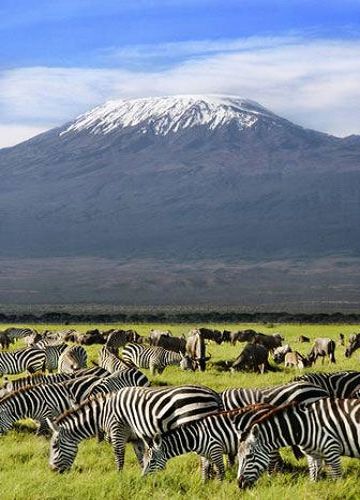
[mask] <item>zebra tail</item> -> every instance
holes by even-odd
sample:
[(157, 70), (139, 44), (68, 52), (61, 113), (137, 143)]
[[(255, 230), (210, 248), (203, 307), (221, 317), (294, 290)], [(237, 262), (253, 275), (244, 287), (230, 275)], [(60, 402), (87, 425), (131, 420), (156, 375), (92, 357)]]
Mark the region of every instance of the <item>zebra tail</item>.
[(296, 460), (300, 460), (304, 455), (300, 449), (297, 445), (293, 445), (292, 448), (293, 453)]

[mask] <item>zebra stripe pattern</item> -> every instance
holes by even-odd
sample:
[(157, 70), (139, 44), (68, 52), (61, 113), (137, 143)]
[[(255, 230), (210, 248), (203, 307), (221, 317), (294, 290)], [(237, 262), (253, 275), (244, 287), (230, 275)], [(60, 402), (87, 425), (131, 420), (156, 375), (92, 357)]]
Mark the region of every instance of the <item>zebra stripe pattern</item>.
[(107, 396), (101, 396), (87, 401), (76, 410), (62, 416), (52, 425), (54, 433), (51, 441), (50, 466), (55, 470), (61, 472), (70, 468), (75, 458), (79, 442), (86, 438), (99, 435), (106, 432), (109, 436), (114, 449), (117, 468), (122, 470), (124, 461), (125, 445), (128, 440), (137, 440), (137, 454), (140, 458), (140, 444), (145, 437), (150, 438), (159, 432), (162, 433), (178, 426), (198, 419), (208, 414), (222, 409), (221, 401), (217, 393), (208, 388), (199, 386), (180, 386), (171, 388), (158, 388), (128, 387)]
[(42, 384), (54, 384), (58, 383), (63, 382), (72, 378), (73, 374), (66, 374), (53, 374), (49, 375), (41, 374), (37, 374), (32, 376), (28, 376), (13, 380), (4, 380), (4, 384), (0, 389), (0, 399), (11, 393), (17, 391), (26, 387), (34, 386)]
[(228, 389), (220, 393), (224, 406), (225, 410), (232, 410), (243, 407), (250, 404), (261, 403), (266, 403), (277, 406), (294, 401), (299, 402), (312, 402), (322, 398), (329, 397), (329, 392), (325, 389), (305, 381), (303, 382), (295, 382), (262, 389)]
[(296, 445), (307, 455), (310, 477), (313, 481), (318, 479), (322, 458), (329, 467), (333, 479), (339, 478), (341, 474), (340, 456), (360, 457), (360, 401), (356, 399), (341, 399), (325, 398), (310, 404), (286, 405), (271, 411), (266, 415), (255, 422), (249, 431), (240, 436), (239, 453), (238, 484), (240, 488), (248, 487), (256, 481), (261, 473), (268, 466), (271, 452), (282, 447)]
[(127, 344), (122, 351), (122, 359), (126, 362), (131, 363), (139, 368), (149, 368), (152, 375), (161, 374), (167, 366), (174, 365), (179, 365), (184, 357), (181, 353), (166, 350), (161, 347), (147, 347), (137, 344)]
[(46, 362), (45, 366), (46, 368), (49, 372), (56, 371), (58, 368), (59, 359), (61, 355), (69, 346), (66, 344), (59, 344), (61, 345), (57, 345), (49, 346), (45, 345), (45, 347), (41, 348), (44, 350), (46, 357)]
[(30, 348), (26, 348), (10, 352), (0, 352), (0, 376), (4, 374), (18, 374), (27, 371), (30, 373), (34, 373), (37, 371), (45, 371), (46, 355), (43, 350)]
[[(239, 410), (224, 412), (208, 416), (189, 424), (180, 426), (162, 435), (156, 434), (145, 451), (144, 456), (143, 475), (165, 468), (167, 461), (171, 458), (186, 453), (195, 452), (201, 456), (202, 470), (202, 476), (204, 480), (210, 479), (211, 467), (215, 467), (216, 477), (220, 480), (224, 479), (225, 470), (223, 458), (223, 454), (227, 454), (232, 457), (236, 456), (238, 445), (238, 429), (246, 430), (254, 420), (268, 413), (272, 406), (265, 404), (247, 406)], [(273, 459), (273, 465), (278, 465), (279, 456), (277, 452)]]
[(7, 329), (6, 328), (5, 332), (12, 341), (16, 340), (20, 338), (24, 338), (30, 335), (37, 333), (36, 330), (34, 330), (30, 328), (21, 328), (11, 327)]
[(348, 370), (350, 371), (343, 371), (331, 373), (310, 373), (295, 378), (295, 381), (304, 382), (309, 382), (323, 388), (329, 392), (329, 396), (340, 398), (351, 398), (355, 390), (360, 390), (360, 372)]
[(114, 373), (120, 371), (127, 370), (130, 366), (120, 359), (104, 345), (99, 352), (99, 365), (111, 373)]
[(61, 373), (70, 373), (87, 367), (87, 354), (85, 349), (82, 346), (76, 345), (75, 346), (67, 347), (62, 353), (59, 358), (58, 365), (58, 371)]

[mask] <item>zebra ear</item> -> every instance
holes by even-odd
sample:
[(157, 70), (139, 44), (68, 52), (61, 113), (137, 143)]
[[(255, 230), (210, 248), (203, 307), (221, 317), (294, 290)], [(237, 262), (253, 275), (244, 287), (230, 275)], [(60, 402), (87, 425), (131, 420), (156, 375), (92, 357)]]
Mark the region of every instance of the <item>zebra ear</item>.
[(46, 418), (47, 423), (49, 427), (52, 432), (58, 432), (59, 430), (59, 426), (53, 421), (49, 418)]
[(162, 438), (160, 433), (156, 433), (158, 434), (155, 434), (153, 440), (153, 444), (155, 448), (160, 448), (162, 443)]

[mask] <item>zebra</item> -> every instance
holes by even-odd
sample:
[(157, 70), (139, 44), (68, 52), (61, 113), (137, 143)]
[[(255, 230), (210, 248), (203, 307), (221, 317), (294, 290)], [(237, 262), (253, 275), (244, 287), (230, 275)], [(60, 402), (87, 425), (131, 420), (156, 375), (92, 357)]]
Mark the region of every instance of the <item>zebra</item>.
[(135, 368), (130, 367), (125, 370), (121, 370), (113, 373), (109, 376), (103, 379), (96, 381), (89, 389), (88, 394), (95, 395), (107, 392), (112, 392), (117, 391), (125, 387), (137, 386), (140, 387), (147, 387), (151, 385), (146, 375), (139, 370)]
[(140, 462), (144, 437), (150, 438), (158, 432), (162, 433), (178, 426), (198, 419), (213, 412), (222, 410), (221, 400), (216, 392), (206, 387), (189, 385), (167, 388), (128, 387), (107, 395), (100, 395), (86, 401), (75, 410), (61, 416), (54, 422), (48, 422), (53, 431), (50, 449), (50, 468), (60, 472), (70, 469), (76, 455), (79, 442), (89, 437), (107, 433), (114, 448), (116, 465), (119, 470), (123, 469), (125, 449), (125, 443), (130, 440), (135, 442), (135, 451)]
[(46, 355), (46, 362), (45, 366), (48, 371), (51, 372), (57, 370), (60, 357), (65, 350), (69, 347), (67, 344), (62, 344), (58, 345), (46, 345), (43, 347), (39, 347), (39, 348), (43, 349)]
[(11, 429), (16, 421), (28, 418), (38, 421), (39, 425), (36, 433), (43, 434), (48, 430), (47, 418), (51, 419), (55, 418), (73, 406), (73, 402), (66, 387), (61, 384), (49, 384), (45, 385), (38, 385), (23, 388), (9, 394), (0, 400), (0, 434), (4, 434)]
[(26, 387), (44, 384), (56, 383), (63, 382), (72, 378), (74, 374), (67, 374), (63, 373), (61, 374), (50, 374), (52, 375), (39, 374), (28, 376), (13, 380), (9, 380), (6, 378), (4, 378), (4, 383), (0, 390), (0, 399), (13, 392), (17, 391)]
[(360, 401), (356, 399), (325, 398), (309, 404), (285, 405), (270, 412), (253, 423), (251, 427), (240, 435), (239, 449), (238, 453), (239, 463), (237, 479), (239, 488), (245, 488), (255, 483), (261, 473), (268, 466), (271, 452), (281, 447), (297, 445), (306, 456), (308, 461), (310, 479), (314, 481), (318, 480), (322, 458), (330, 468), (331, 475), (334, 480), (341, 477), (340, 456), (360, 457), (360, 446), (359, 442), (360, 428)]
[(37, 333), (36, 330), (30, 328), (26, 328), (10, 327), (5, 330), (6, 335), (7, 334), (11, 341), (14, 341), (19, 339), (22, 338), (22, 339), (30, 335)]
[(161, 347), (155, 347), (153, 346), (147, 347), (137, 344), (127, 344), (122, 351), (122, 359), (126, 362), (131, 363), (139, 368), (149, 368), (152, 375), (161, 374), (167, 366), (173, 365), (177, 365), (184, 369), (188, 369), (192, 366), (192, 362), (189, 356), (186, 356), (181, 353), (166, 350)]
[(37, 371), (45, 371), (46, 355), (44, 351), (40, 349), (29, 348), (25, 348), (10, 352), (0, 352), (0, 377), (5, 374), (17, 374), (26, 371), (30, 373), (34, 373)]
[(353, 392), (360, 389), (360, 372), (358, 371), (346, 370), (348, 371), (342, 371), (331, 373), (309, 373), (295, 378), (294, 381), (309, 382), (323, 388), (328, 391), (329, 395), (330, 396), (338, 398), (347, 398), (352, 397)]
[(59, 358), (58, 363), (58, 371), (61, 373), (70, 373), (86, 367), (87, 363), (87, 354), (85, 349), (82, 346), (76, 345), (74, 346), (68, 346), (62, 353)]
[(128, 364), (124, 362), (124, 361), (120, 359), (111, 351), (105, 346), (100, 349), (99, 356), (99, 365), (107, 370), (111, 373), (128, 369), (129, 367), (134, 365), (132, 363)]
[(225, 410), (233, 410), (250, 404), (261, 403), (268, 403), (272, 405), (277, 406), (294, 401), (301, 402), (310, 402), (315, 401), (321, 398), (325, 398), (330, 396), (329, 392), (323, 388), (306, 381), (300, 382), (296, 382), (260, 389), (252, 389), (248, 388), (240, 389), (228, 389), (220, 393), (224, 406)]
[[(171, 458), (186, 453), (195, 452), (201, 456), (201, 465), (202, 477), (204, 481), (210, 478), (211, 466), (214, 465), (217, 479), (223, 480), (225, 472), (223, 453), (232, 456), (236, 456), (238, 445), (238, 429), (246, 430), (252, 421), (269, 412), (274, 406), (266, 404), (255, 404), (236, 410), (210, 415), (185, 425), (182, 425), (163, 434), (156, 434), (153, 439), (148, 441), (145, 449), (142, 474), (146, 475), (157, 470), (164, 469), (167, 461)], [(273, 457), (273, 467), (278, 464), (280, 456), (276, 451)]]

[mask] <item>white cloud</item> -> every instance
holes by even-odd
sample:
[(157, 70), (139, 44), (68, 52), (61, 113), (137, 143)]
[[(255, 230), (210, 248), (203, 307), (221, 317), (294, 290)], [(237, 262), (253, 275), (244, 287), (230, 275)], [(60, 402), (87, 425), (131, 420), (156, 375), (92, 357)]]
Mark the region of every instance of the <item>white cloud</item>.
[(0, 122), (0, 148), (13, 146), (18, 143), (26, 140), (45, 131), (50, 127), (47, 126), (40, 127), (34, 126), (27, 126), (17, 125), (1, 124)]
[[(282, 38), (255, 38), (244, 40), (223, 41), (183, 42), (170, 46), (186, 59), (167, 69), (148, 72), (119, 69), (48, 68), (44, 67), (14, 69), (0, 72), (0, 109), (3, 123), (32, 127), (60, 125), (82, 112), (110, 98), (185, 93), (223, 93), (236, 94), (256, 100), (281, 115), (304, 126), (339, 135), (346, 135), (360, 132), (359, 116), (360, 112), (360, 40), (302, 40), (290, 36)], [(146, 51), (145, 46), (137, 46), (133, 49), (141, 58)], [(161, 53), (161, 46), (149, 46), (151, 54)], [(164, 50), (169, 50), (169, 44), (165, 44)], [(7, 137), (12, 140), (10, 131)]]

